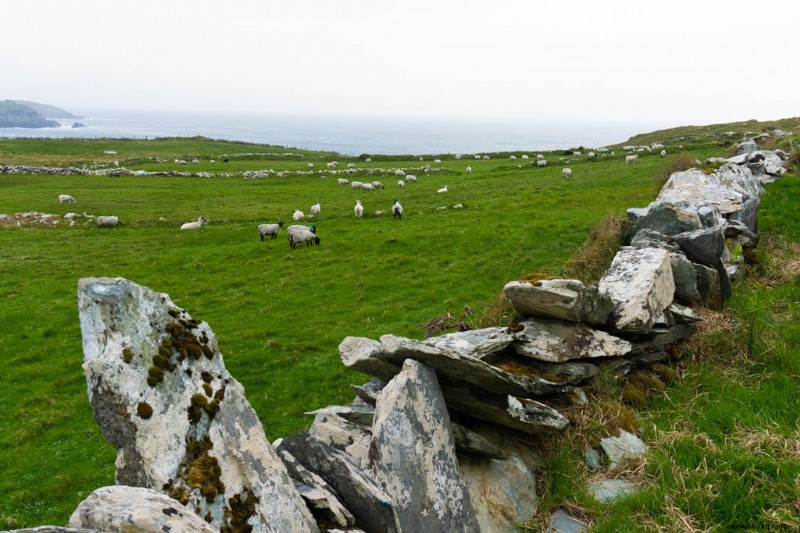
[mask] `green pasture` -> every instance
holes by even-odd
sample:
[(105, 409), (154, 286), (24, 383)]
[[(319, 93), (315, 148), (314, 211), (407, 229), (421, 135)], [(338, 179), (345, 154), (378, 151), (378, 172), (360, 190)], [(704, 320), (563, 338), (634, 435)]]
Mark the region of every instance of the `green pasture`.
[[(348, 384), (361, 384), (369, 378), (343, 368), (336, 347), (346, 335), (376, 337), (389, 333), (422, 339), (426, 321), (446, 313), (462, 315), (466, 305), (476, 310), (467, 318), (477, 322), (506, 282), (534, 271), (557, 276), (563, 264), (584, 242), (592, 227), (608, 215), (624, 216), (625, 208), (649, 204), (657, 189), (655, 183), (672, 159), (643, 152), (637, 165), (625, 165), (623, 153), (592, 162), (555, 152), (546, 154), (550, 167), (531, 167), (536, 152), (530, 151), (531, 160), (510, 160), (506, 154), (487, 160), (443, 158), (441, 172), (414, 171), (419, 181), (399, 191), (396, 176), (349, 175), (349, 180), (382, 181), (387, 189), (368, 192), (337, 186), (336, 177), (324, 174), (254, 179), (235, 177), (187, 178), (0, 175), (0, 214), (34, 211), (64, 215), (67, 211), (119, 216), (122, 226), (103, 231), (90, 224), (56, 228), (0, 228), (0, 372), (2, 376), (0, 428), (0, 528), (66, 523), (71, 512), (92, 489), (113, 483), (115, 452), (103, 439), (92, 417), (81, 367), (82, 349), (76, 302), (77, 280), (89, 276), (121, 276), (164, 293), (195, 317), (207, 321), (216, 334), (229, 371), (242, 383), (271, 440), (307, 428), (311, 422), (302, 412), (354, 399)], [(355, 162), (359, 168), (419, 167), (435, 158), (399, 160), (375, 156), (372, 163), (333, 154), (196, 139), (168, 140), (0, 141), (0, 164), (89, 165), (116, 161), (130, 169), (230, 172), (259, 169), (306, 170), (310, 161), (321, 171), (327, 161)], [(290, 221), (294, 208), (306, 211), (319, 200), (323, 212), (314, 221), (322, 245), (290, 250), (283, 230), (276, 241), (260, 242), (256, 227), (261, 222)], [(406, 208), (402, 221), (374, 214), (377, 209), (388, 213), (395, 198)], [(180, 223), (196, 220), (202, 214), (210, 223), (197, 231), (180, 231)], [(223, 165), (220, 155), (272, 152), (304, 155), (233, 157)], [(721, 155), (727, 148), (703, 145), (692, 156)], [(353, 207), (358, 198), (366, 206), (363, 220), (354, 220)], [(58, 204), (58, 194), (74, 195), (78, 204)], [(202, 163), (176, 165), (174, 158), (197, 157)], [(568, 164), (574, 173), (570, 181), (563, 180), (560, 169)], [(447, 183), (450, 192), (438, 195), (436, 190)]]

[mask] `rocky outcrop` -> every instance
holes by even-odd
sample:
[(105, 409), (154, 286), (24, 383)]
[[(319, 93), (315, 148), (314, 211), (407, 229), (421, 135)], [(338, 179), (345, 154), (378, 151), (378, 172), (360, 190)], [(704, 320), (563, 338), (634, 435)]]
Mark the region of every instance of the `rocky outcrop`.
[(69, 523), (70, 527), (93, 529), (100, 531), (128, 531), (140, 533), (161, 533), (165, 531), (207, 533), (214, 533), (219, 531), (179, 502), (158, 491), (144, 488), (117, 485), (98, 489), (91, 493), (77, 508), (70, 517)]
[(89, 278), (79, 281), (78, 296), (84, 353), (84, 365), (90, 402), (104, 436), (117, 450), (116, 483), (164, 491), (218, 528), (233, 527), (234, 523), (248, 524), (254, 532), (281, 531), (317, 531), (316, 524), (289, 477), (282, 462), (266, 438), (259, 419), (245, 397), (243, 387), (226, 371), (215, 337), (209, 326), (174, 305), (167, 296), (120, 278)]

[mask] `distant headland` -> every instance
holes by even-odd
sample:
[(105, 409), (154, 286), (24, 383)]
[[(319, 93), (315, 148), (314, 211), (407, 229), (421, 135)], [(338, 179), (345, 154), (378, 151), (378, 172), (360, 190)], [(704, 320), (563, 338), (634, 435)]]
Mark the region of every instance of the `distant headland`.
[(20, 100), (4, 100), (0, 102), (0, 128), (40, 128), (61, 127), (60, 123), (53, 119), (75, 119), (82, 118), (55, 106)]

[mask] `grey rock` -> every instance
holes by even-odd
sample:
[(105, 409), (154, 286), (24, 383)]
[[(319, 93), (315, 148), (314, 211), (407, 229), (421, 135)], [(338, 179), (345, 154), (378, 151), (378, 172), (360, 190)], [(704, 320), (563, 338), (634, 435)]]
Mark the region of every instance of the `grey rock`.
[(654, 364), (666, 361), (669, 357), (667, 353), (662, 350), (657, 350), (657, 351), (642, 353), (635, 356), (630, 359), (631, 362), (638, 367), (648, 367)]
[(583, 381), (596, 375), (599, 369), (595, 364), (583, 361), (569, 361), (562, 363), (546, 363), (533, 360), (527, 363), (535, 369), (539, 375), (547, 376), (547, 379), (555, 382), (575, 385)]
[[(234, 500), (254, 507), (249, 523), (255, 532), (280, 531), (317, 531), (316, 523), (291, 482), (279, 457), (267, 440), (258, 417), (245, 397), (244, 389), (226, 370), (213, 332), (206, 323), (197, 321), (172, 303), (168, 296), (121, 278), (84, 278), (78, 284), (78, 297), (84, 356), (83, 365), (94, 415), (105, 437), (117, 450), (116, 483), (162, 490), (181, 499), (200, 516), (210, 515), (215, 529), (229, 525), (228, 511)], [(197, 483), (193, 474), (199, 467), (208, 472), (204, 484)]]
[(723, 223), (724, 219), (717, 208), (712, 205), (700, 205), (696, 211), (704, 227), (713, 227)]
[(602, 465), (602, 458), (600, 452), (594, 448), (587, 446), (584, 451), (584, 462), (589, 470), (594, 471), (599, 470)]
[(609, 323), (617, 332), (646, 332), (651, 329), (657, 316), (672, 303), (675, 291), (675, 287), (669, 253), (663, 250), (650, 248), (641, 250), (629, 249), (622, 249), (616, 255), (611, 265), (599, 283), (598, 290), (609, 297), (614, 306)]
[(69, 525), (74, 528), (83, 528), (104, 531), (128, 531), (140, 533), (162, 533), (166, 531), (182, 532), (213, 533), (217, 530), (192, 511), (177, 501), (160, 492), (146, 488), (117, 485), (95, 489), (76, 509), (70, 517)]
[(708, 266), (712, 266), (716, 265), (722, 255), (725, 245), (724, 226), (717, 226), (713, 228), (706, 228), (694, 231), (676, 234), (672, 238), (680, 247), (690, 261)]
[(580, 533), (589, 528), (589, 524), (586, 523), (560, 509), (558, 509), (550, 515), (550, 524), (544, 533)]
[(618, 378), (628, 374), (633, 368), (633, 363), (628, 359), (613, 359), (603, 363), (601, 367), (602, 371)]
[(611, 302), (603, 295), (598, 293), (597, 288), (592, 286), (587, 286), (578, 280), (562, 279), (553, 279), (534, 282), (511, 281), (505, 285), (503, 292), (517, 312), (524, 316), (532, 316), (558, 319), (573, 322), (581, 322), (592, 325), (604, 324), (611, 310)]
[(448, 412), (434, 371), (414, 360), (405, 360), (402, 371), (385, 386), (377, 402), (373, 430), (372, 450), (370, 454), (370, 469), (374, 477), (392, 498), (402, 530), (424, 533), (446, 530), (479, 531), (467, 489), (460, 477)]
[(671, 327), (652, 330), (650, 334), (637, 337), (635, 344), (635, 351), (637, 355), (643, 353), (663, 351), (664, 347), (683, 339), (694, 331), (693, 327), (689, 324), (683, 323), (679, 323)]
[(320, 413), (330, 414), (338, 416), (357, 425), (369, 428), (372, 424), (375, 410), (372, 406), (353, 405), (341, 406), (334, 405), (303, 413), (309, 416), (315, 416)]
[[(510, 394), (520, 396), (550, 394), (560, 390), (559, 385), (545, 380), (512, 375), (482, 360), (428, 345), (423, 342), (391, 335), (383, 335), (379, 343), (366, 339), (362, 341), (352, 341), (353, 337), (346, 338), (340, 345), (340, 354), (345, 366), (375, 375), (384, 380), (384, 373), (390, 366), (398, 369), (406, 359), (413, 359), (435, 369), (440, 380), (444, 382), (463, 382), (495, 394)], [(370, 346), (368, 351), (361, 350), (360, 346)], [(356, 346), (355, 351), (350, 351), (351, 346)]]
[(634, 458), (642, 455), (647, 452), (647, 447), (640, 438), (624, 430), (620, 430), (620, 435), (616, 437), (608, 437), (600, 440), (600, 445), (608, 458), (612, 466), (618, 464), (628, 458)]
[(697, 213), (690, 210), (680, 209), (670, 202), (658, 202), (650, 206), (646, 215), (636, 221), (636, 229), (639, 231), (643, 229), (650, 229), (665, 235), (672, 235), (683, 232), (695, 230), (701, 228), (702, 224)]
[(726, 239), (733, 238), (738, 240), (741, 244), (743, 248), (752, 248), (758, 245), (759, 239), (759, 235), (751, 230), (747, 225), (737, 220), (727, 220), (724, 229), (724, 235)]
[(376, 378), (360, 386), (351, 385), (351, 389), (353, 389), (359, 399), (360, 399), (365, 403), (374, 407), (380, 392), (385, 385), (384, 381)]
[(278, 451), (287, 451), (305, 468), (321, 477), (334, 491), (338, 497), (356, 519), (356, 525), (368, 533), (399, 532), (400, 528), (391, 498), (372, 477), (351, 463), (344, 453), (324, 444), (304, 432), (281, 439), (277, 447)]
[(105, 533), (99, 530), (91, 529), (55, 526), (45, 525), (47, 526), (40, 526), (32, 528), (27, 528), (11, 530), (4, 530), (4, 533)]
[(694, 323), (702, 320), (702, 316), (692, 309), (688, 307), (675, 303), (673, 303), (668, 309), (671, 314), (675, 317), (676, 321), (684, 323)]
[(478, 433), (467, 428), (461, 425), (451, 421), (451, 430), (455, 443), (456, 452), (461, 454), (488, 458), (490, 459), (507, 460), (510, 455), (504, 450), (495, 445)]
[(519, 530), (517, 526), (529, 520), (537, 509), (537, 470), (540, 466), (540, 461), (528, 443), (520, 439), (511, 439), (506, 429), (496, 426), (485, 425), (476, 428), (485, 438), (504, 451), (508, 456), (508, 460), (494, 460), (470, 456), (459, 456), (459, 463), (461, 475), (468, 490), (481, 531), (490, 532), (517, 533)]
[(528, 399), (515, 397), (511, 395), (491, 395), (477, 391), (467, 385), (459, 386), (442, 386), (442, 391), (445, 397), (448, 407), (454, 409), (477, 419), (486, 421), (534, 434), (546, 434), (560, 431), (568, 426), (569, 420), (554, 409), (544, 404)]
[(518, 354), (541, 361), (558, 363), (574, 359), (580, 359), (623, 356), (631, 351), (632, 347), (630, 342), (600, 330), (596, 330), (584, 325), (560, 321), (544, 320), (531, 318), (521, 323), (523, 330), (517, 333), (514, 348)]
[(371, 440), (371, 423), (366, 427), (349, 421), (337, 415), (333, 412), (322, 409), (316, 415), (309, 432), (313, 437), (326, 444), (347, 453), (347, 457), (358, 467), (363, 467), (365, 459), (368, 453)]
[(752, 139), (748, 139), (741, 142), (737, 145), (737, 155), (748, 154), (752, 153), (758, 150), (758, 146), (756, 142)]
[(639, 489), (634, 485), (622, 479), (605, 479), (594, 482), (589, 485), (590, 494), (597, 500), (602, 503), (606, 503), (635, 494)]
[(755, 233), (757, 230), (757, 216), (760, 205), (760, 198), (749, 198), (741, 202), (736, 210), (726, 215), (726, 219), (734, 221), (738, 221), (744, 224), (749, 229)]
[(400, 370), (402, 362), (398, 363), (390, 362), (382, 352), (381, 343), (372, 339), (348, 336), (339, 345), (340, 356), (346, 367), (374, 376), (385, 382), (393, 378)]
[(697, 276), (694, 265), (684, 254), (673, 254), (670, 254), (670, 261), (675, 287), (675, 299), (687, 304), (697, 304), (702, 302), (703, 298), (700, 293), (697, 286)]
[(700, 264), (694, 264), (694, 268), (696, 275), (698, 293), (700, 294), (702, 302), (707, 306), (714, 308), (720, 307), (723, 301), (719, 274), (717, 270)]
[(482, 329), (453, 333), (425, 339), (422, 343), (466, 356), (482, 358), (504, 349), (515, 339), (513, 335), (506, 327), (492, 327)]
[(354, 517), (339, 500), (330, 486), (322, 478), (306, 469), (287, 451), (283, 450), (279, 454), (290, 476), (295, 482), (295, 486), (319, 522), (346, 528), (352, 527), (355, 523)]

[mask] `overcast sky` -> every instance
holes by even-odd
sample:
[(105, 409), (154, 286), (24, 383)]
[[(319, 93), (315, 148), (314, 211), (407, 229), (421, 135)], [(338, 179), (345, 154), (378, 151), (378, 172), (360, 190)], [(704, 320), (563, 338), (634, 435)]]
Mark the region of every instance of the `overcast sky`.
[(25, 99), (54, 104), (72, 111), (105, 109), (250, 111), (313, 114), (397, 115), (503, 119), (652, 121), (685, 124), (800, 116), (800, 0), (781, 0), (759, 3), (737, 0), (604, 1), (464, 0), (226, 0), (0, 0), (0, 98)]

